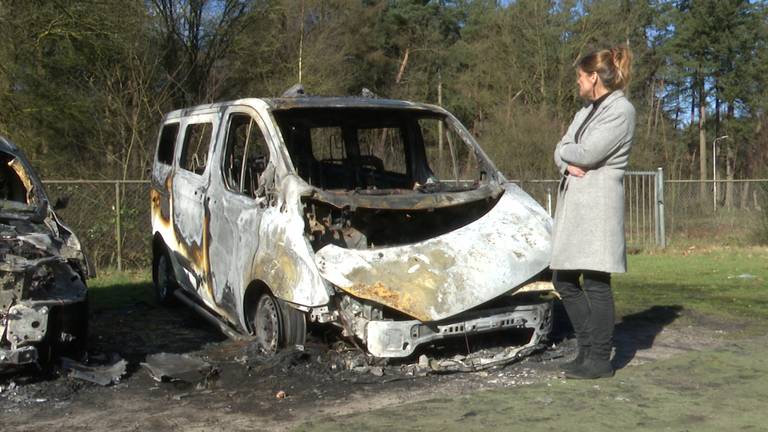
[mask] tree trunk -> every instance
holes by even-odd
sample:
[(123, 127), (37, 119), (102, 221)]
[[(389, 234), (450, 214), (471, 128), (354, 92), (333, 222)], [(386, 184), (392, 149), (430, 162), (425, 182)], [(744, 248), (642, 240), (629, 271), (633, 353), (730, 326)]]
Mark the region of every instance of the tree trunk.
[(735, 153), (732, 145), (726, 145), (726, 179), (727, 181), (725, 185), (725, 207), (729, 209), (733, 208), (733, 192), (734, 184), (733, 186), (734, 175), (735, 157)]
[(648, 113), (649, 112), (647, 120), (646, 131), (646, 141), (649, 139), (654, 116), (654, 110), (655, 104), (654, 95), (656, 84), (655, 79), (651, 84), (651, 90), (649, 93), (649, 108)]
[(744, 184), (741, 192), (740, 205), (740, 209), (744, 210), (748, 209), (749, 198), (750, 190), (750, 182), (744, 182)]
[[(663, 98), (657, 98), (655, 112), (653, 118), (654, 116), (654, 125), (653, 123), (654, 134), (658, 129), (658, 127), (660, 116), (662, 101)], [(659, 92), (663, 91), (664, 87), (664, 80), (662, 79), (659, 84)]]
[(690, 124), (692, 128), (695, 123), (696, 107), (696, 95), (697, 97), (695, 85), (691, 85), (691, 97), (690, 118)]
[[(734, 196), (733, 198), (734, 190), (734, 186), (732, 180), (734, 179), (737, 153), (736, 150), (738, 143), (732, 139), (725, 143), (726, 145), (726, 179), (727, 180), (725, 187), (725, 208), (733, 208)], [(733, 101), (730, 101), (727, 105), (727, 119), (732, 119), (734, 115)]]
[(303, 63), (302, 65), (303, 57), (304, 33), (305, 9), (305, 5), (304, 0), (302, 0), (300, 7), (300, 37), (299, 44), (298, 67), (298, 83), (302, 85), (302, 79)]
[(674, 128), (676, 129), (679, 123), (681, 113), (681, 109), (682, 105), (680, 99), (680, 94), (678, 90), (677, 99), (677, 103), (675, 109), (675, 113), (673, 127)]
[(396, 84), (400, 84), (407, 65), (409, 57), (409, 48), (406, 48), (399, 70), (397, 74), (395, 82)]
[(716, 78), (715, 83), (715, 119), (714, 117), (715, 125), (714, 136), (716, 137), (720, 136), (720, 116), (721, 118), (720, 111), (720, 92), (718, 86), (718, 82)]
[[(443, 125), (442, 121), (438, 121), (438, 165), (437, 169), (439, 174), (437, 175), (441, 175), (444, 171), (443, 145)], [(438, 73), (437, 104), (442, 107), (442, 78), (440, 73)]]
[(700, 188), (700, 198), (704, 199), (707, 194), (707, 186), (705, 182), (708, 178), (707, 173), (707, 154), (706, 131), (706, 107), (705, 86), (702, 79), (700, 86), (699, 101), (700, 112), (699, 117), (699, 150)]

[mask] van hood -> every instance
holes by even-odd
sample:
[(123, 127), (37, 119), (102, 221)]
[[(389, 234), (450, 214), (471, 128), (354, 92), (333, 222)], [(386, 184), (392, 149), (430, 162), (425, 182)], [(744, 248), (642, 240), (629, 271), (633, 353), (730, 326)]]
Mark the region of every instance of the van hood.
[(552, 221), (543, 208), (517, 186), (507, 182), (503, 187), (504, 193), (496, 204), (488, 213), (468, 224), (445, 234), (412, 244), (370, 249), (350, 249), (331, 244), (324, 246), (315, 253), (315, 260), (321, 275), (338, 288), (354, 296), (376, 302), (404, 313), (422, 321), (438, 321), (461, 313), (516, 289), (546, 268), (549, 262)]

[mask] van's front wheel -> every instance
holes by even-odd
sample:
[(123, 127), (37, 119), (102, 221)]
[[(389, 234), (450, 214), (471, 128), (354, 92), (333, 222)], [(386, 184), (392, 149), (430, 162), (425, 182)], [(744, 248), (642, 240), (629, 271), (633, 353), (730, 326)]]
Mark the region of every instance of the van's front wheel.
[(304, 313), (292, 307), (268, 293), (264, 293), (259, 298), (251, 313), (250, 324), (256, 341), (264, 352), (269, 355), (276, 353), (279, 349), (304, 344), (306, 339), (306, 322)]

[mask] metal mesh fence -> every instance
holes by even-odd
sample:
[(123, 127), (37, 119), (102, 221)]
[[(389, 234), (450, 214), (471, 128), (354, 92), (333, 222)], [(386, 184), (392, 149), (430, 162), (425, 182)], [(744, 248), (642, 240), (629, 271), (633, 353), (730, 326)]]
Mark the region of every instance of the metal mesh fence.
[(58, 215), (79, 237), (93, 266), (97, 269), (105, 267), (130, 267), (137, 268), (149, 266), (151, 258), (150, 250), (151, 240), (149, 197), (149, 181), (78, 181), (45, 181), (45, 187), (50, 200), (54, 203), (59, 199), (68, 199), (66, 208), (57, 211)]
[[(661, 245), (657, 235), (659, 224), (658, 218), (663, 217), (657, 214), (657, 201), (656, 186), (657, 172), (629, 172), (625, 178), (625, 230), (628, 248), (633, 249), (654, 247)], [(529, 180), (515, 182), (553, 215), (556, 205), (559, 180)]]
[(643, 249), (658, 246), (664, 247), (665, 241), (661, 239), (664, 235), (663, 221), (664, 215), (659, 213), (660, 209), (659, 205), (664, 196), (660, 196), (661, 179), (656, 176), (661, 173), (651, 172), (631, 172), (625, 175), (624, 183), (625, 195), (625, 216), (624, 221), (627, 246), (628, 250)]
[[(768, 180), (706, 181), (668, 180), (663, 183), (663, 213), (657, 214), (660, 197), (655, 192), (655, 172), (631, 173), (625, 178), (625, 226), (628, 248), (646, 248), (658, 246), (658, 218), (662, 219), (666, 228), (665, 240), (672, 245), (721, 244), (746, 245), (768, 243)], [(95, 269), (110, 267), (149, 268), (151, 258), (151, 236), (148, 181), (46, 181), (45, 186), (52, 203), (68, 197), (68, 205), (56, 213), (78, 234)], [(515, 182), (552, 214), (556, 206), (558, 180), (529, 180)]]
[(765, 243), (768, 239), (768, 180), (704, 181), (671, 180), (665, 183), (665, 204), (666, 208), (668, 237), (673, 244), (723, 244), (744, 245)]
[[(628, 172), (625, 178), (625, 231), (628, 249), (643, 249), (671, 244), (680, 246), (695, 245), (751, 245), (768, 243), (768, 179), (737, 180), (727, 181), (670, 180), (664, 181), (656, 176), (661, 173), (651, 172)], [(556, 206), (558, 181), (553, 180), (517, 181), (517, 183), (552, 214)], [(661, 190), (657, 190), (657, 181), (662, 181)]]

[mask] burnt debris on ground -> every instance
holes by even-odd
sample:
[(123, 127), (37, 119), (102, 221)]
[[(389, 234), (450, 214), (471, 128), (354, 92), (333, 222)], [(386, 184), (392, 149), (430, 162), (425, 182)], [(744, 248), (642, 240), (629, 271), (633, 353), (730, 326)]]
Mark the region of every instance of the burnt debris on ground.
[(107, 386), (113, 384), (117, 384), (126, 372), (127, 366), (127, 362), (117, 354), (107, 355), (95, 355), (86, 359), (86, 362), (81, 362), (65, 357), (60, 358), (61, 369), (62, 373), (67, 376), (76, 379), (88, 381), (103, 386)]
[[(31, 407), (67, 406), (70, 402), (95, 397), (107, 391), (150, 397), (161, 395), (168, 400), (213, 397), (218, 394), (262, 396), (264, 407), (287, 400), (293, 403), (317, 403), (346, 397), (352, 390), (367, 389), (371, 391), (403, 389), (447, 379), (474, 385), (493, 387), (523, 384), (532, 381), (546, 369), (543, 365), (561, 357), (568, 357), (574, 349), (566, 339), (562, 343), (524, 347), (528, 335), (515, 336), (514, 332), (463, 338), (425, 348), (406, 359), (386, 359), (373, 357), (349, 341), (335, 338), (338, 333), (314, 329), (305, 345), (285, 349), (272, 356), (265, 355), (254, 342), (227, 340), (186, 308), (160, 308), (145, 302), (118, 309), (93, 312), (89, 355), (79, 362), (65, 361), (46, 375), (32, 368), (20, 374), (0, 376), (0, 411), (19, 410)], [(108, 379), (111, 387), (101, 388)]]

